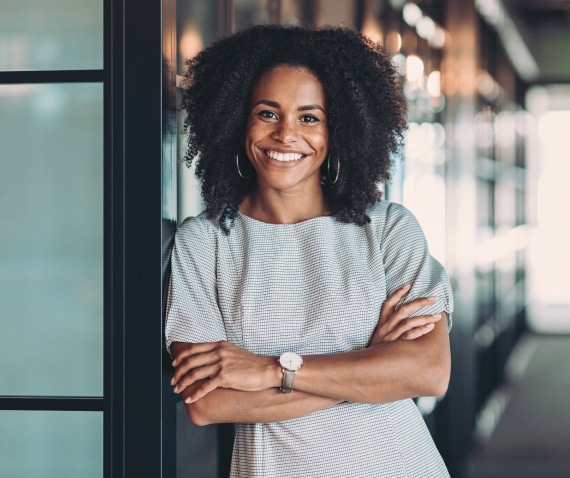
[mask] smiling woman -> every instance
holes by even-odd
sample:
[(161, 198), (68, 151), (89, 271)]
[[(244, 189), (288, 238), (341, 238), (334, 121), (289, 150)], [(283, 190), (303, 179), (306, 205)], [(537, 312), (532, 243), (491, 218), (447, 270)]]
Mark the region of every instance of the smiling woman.
[[(329, 28), (317, 31), (291, 27), (263, 26), (244, 31), (215, 44), (189, 61), (181, 104), (187, 114), (186, 123), (188, 136), (185, 160), (190, 165), (197, 156), (196, 173), (201, 182), (208, 216), (217, 218), (223, 230), (228, 233), (244, 198), (257, 186), (256, 174), (248, 175), (248, 161), (254, 160), (245, 149), (244, 141), (251, 119), (252, 97), (255, 87), (259, 90), (272, 75), (267, 75), (273, 68), (286, 66), (295, 71), (303, 71), (319, 81), (324, 100), (319, 104), (327, 113), (323, 117), (318, 109), (308, 110), (296, 120), (312, 123), (314, 118), (326, 124), (329, 137), (320, 178), (329, 213), (341, 222), (363, 225), (369, 222), (367, 211), (379, 198), (378, 183), (390, 179), (391, 164), (390, 155), (398, 150), (406, 124), (406, 106), (400, 91), (401, 79), (386, 53), (376, 45), (353, 31)], [(269, 122), (274, 115), (281, 127), (274, 135), (290, 135), (291, 118), (282, 118), (271, 104), (264, 104), (270, 109), (263, 115)], [(290, 76), (276, 75), (273, 80), (282, 90), (290, 93), (298, 90), (289, 85)], [(312, 101), (296, 107), (315, 106), (318, 95)], [(265, 100), (275, 102), (275, 98), (259, 98)], [(344, 172), (336, 177), (339, 168)], [(236, 168), (236, 155), (240, 169)]]
[[(321, 167), (327, 155), (329, 138), (323, 86), (317, 77), (307, 69), (283, 65), (276, 67), (263, 75), (253, 90), (244, 147), (256, 174), (256, 189), (246, 197), (240, 208), (240, 212), (267, 222), (294, 223), (316, 216), (329, 215), (321, 185)], [(284, 192), (288, 202), (295, 198), (301, 201), (293, 208), (270, 207), (274, 200), (282, 204)], [(317, 199), (310, 203), (303, 202), (306, 195)], [(284, 215), (277, 217), (281, 211)]]
[(446, 393), (450, 368), (447, 318), (454, 308), (449, 280), (441, 265), (430, 256), (423, 233), (414, 217), (404, 207), (381, 200), (376, 183), (389, 178), (391, 152), (396, 150), (405, 125), (405, 110), (395, 70), (382, 49), (352, 31), (339, 29), (312, 30), (260, 26), (222, 41), (190, 60), (183, 102), (189, 131), (187, 162), (199, 154), (197, 169), (207, 207), (203, 214), (186, 220), (178, 229), (172, 254), (172, 272), (167, 305), (166, 336), (173, 358), (173, 387), (184, 399), (190, 420), (199, 425), (229, 422), (238, 423), (231, 477), (305, 476), (318, 477), (445, 477), (450, 476), (411, 397)]

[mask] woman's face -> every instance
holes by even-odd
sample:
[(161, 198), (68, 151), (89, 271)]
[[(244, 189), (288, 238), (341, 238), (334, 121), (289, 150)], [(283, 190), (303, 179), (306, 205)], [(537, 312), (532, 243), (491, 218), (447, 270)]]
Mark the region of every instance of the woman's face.
[(320, 168), (327, 155), (329, 135), (328, 131), (324, 88), (318, 78), (307, 69), (283, 65), (276, 67), (263, 75), (253, 89), (245, 140), (245, 148), (247, 155), (257, 174), (257, 188), (267, 187), (283, 191), (302, 191), (306, 187), (313, 188), (320, 187)]

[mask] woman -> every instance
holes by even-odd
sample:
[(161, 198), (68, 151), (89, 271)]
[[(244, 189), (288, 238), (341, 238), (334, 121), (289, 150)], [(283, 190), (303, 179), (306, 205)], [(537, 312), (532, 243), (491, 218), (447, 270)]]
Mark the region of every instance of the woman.
[(173, 356), (175, 391), (184, 397), (190, 418), (198, 425), (227, 422), (238, 423), (231, 473), (234, 477), (439, 477), (449, 476), (411, 396), (442, 395), (448, 386), (450, 363), (446, 316), (452, 312), (451, 290), (444, 270), (429, 254), (423, 233), (413, 216), (403, 207), (380, 199), (376, 183), (390, 178), (390, 154), (397, 150), (405, 125), (405, 106), (394, 68), (382, 50), (354, 32), (341, 29), (310, 30), (272, 26), (257, 27), (223, 40), (200, 54), (189, 65), (183, 102), (189, 131), (187, 161), (195, 157), (207, 211), (184, 222), (177, 232), (172, 257), (172, 276), (167, 309), (166, 338)]

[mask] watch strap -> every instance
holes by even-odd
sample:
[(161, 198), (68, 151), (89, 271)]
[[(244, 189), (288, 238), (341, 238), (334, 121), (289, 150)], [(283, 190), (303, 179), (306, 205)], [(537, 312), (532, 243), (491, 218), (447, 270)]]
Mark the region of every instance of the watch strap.
[(290, 393), (293, 389), (293, 383), (296, 373), (296, 371), (290, 370), (283, 368), (283, 377), (282, 381), (281, 392), (286, 393)]

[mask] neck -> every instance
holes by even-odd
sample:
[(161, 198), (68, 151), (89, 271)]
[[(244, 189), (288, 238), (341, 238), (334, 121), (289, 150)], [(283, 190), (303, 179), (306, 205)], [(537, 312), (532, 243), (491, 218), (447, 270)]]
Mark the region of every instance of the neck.
[(257, 189), (245, 198), (239, 209), (241, 213), (260, 221), (275, 224), (293, 224), (317, 217), (329, 215), (328, 209), (321, 187), (316, 193), (309, 196), (289, 193), (280, 191)]

